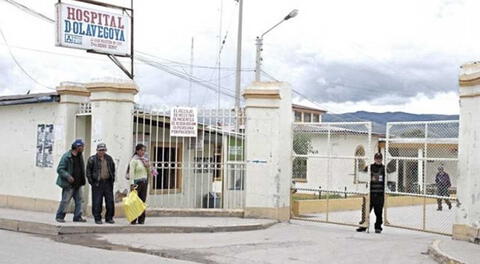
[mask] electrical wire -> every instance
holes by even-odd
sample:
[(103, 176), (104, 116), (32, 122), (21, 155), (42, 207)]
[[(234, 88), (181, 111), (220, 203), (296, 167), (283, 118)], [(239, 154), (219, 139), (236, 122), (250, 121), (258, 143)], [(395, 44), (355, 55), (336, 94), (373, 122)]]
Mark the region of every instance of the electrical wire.
[(24, 68), (19, 62), (11, 50), (8, 44), (8, 42), (1, 27), (0, 28), (0, 34), (1, 34), (6, 46), (10, 56), (20, 70), (31, 80), (38, 85), (51, 90), (57, 90), (49, 86), (45, 85), (41, 83), (28, 73)]

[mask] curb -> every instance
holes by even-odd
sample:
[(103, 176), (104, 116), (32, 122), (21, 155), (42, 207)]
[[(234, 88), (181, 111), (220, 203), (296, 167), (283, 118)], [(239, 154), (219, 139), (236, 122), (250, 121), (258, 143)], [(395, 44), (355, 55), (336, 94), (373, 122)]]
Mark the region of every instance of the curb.
[(57, 224), (49, 224), (41, 223), (19, 220), (0, 218), (0, 229), (11, 231), (45, 235), (66, 235), (73, 234), (112, 233), (194, 233), (205, 233), (226, 232), (249, 231), (267, 229), (278, 222), (273, 221), (269, 223), (223, 226), (142, 226), (138, 225), (134, 226), (128, 225), (109, 226), (105, 225), (101, 226), (72, 226)]
[(444, 264), (465, 264), (465, 262), (463, 262), (451, 256), (444, 252), (440, 249), (439, 245), (441, 242), (441, 240), (434, 240), (430, 246), (428, 248), (428, 253), (437, 263)]

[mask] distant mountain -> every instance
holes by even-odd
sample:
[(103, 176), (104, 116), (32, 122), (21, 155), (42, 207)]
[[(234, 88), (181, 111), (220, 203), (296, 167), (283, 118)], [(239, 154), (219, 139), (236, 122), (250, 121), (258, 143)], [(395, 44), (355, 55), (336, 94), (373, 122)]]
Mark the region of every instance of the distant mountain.
[(326, 114), (322, 117), (324, 122), (349, 122), (370, 121), (372, 122), (373, 130), (374, 132), (384, 134), (386, 130), (386, 123), (389, 122), (414, 121), (424, 121), (447, 120), (458, 120), (460, 116), (456, 115), (448, 115), (426, 114), (414, 114), (403, 112), (389, 112), (381, 113), (362, 111), (356, 111), (358, 112), (339, 114)]

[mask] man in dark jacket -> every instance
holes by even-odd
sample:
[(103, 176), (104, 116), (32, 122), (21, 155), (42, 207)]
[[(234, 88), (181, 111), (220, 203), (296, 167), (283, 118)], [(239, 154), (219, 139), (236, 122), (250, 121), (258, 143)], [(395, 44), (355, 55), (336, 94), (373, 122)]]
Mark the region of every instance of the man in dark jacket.
[(103, 199), (105, 199), (106, 212), (105, 217), (105, 222), (111, 224), (115, 223), (113, 219), (115, 207), (114, 206), (114, 202), (113, 187), (115, 179), (115, 164), (111, 156), (106, 153), (107, 149), (105, 143), (99, 143), (97, 146), (97, 153), (89, 158), (87, 164), (87, 177), (88, 181), (92, 187), (92, 214), (94, 217), (96, 224), (102, 224), (102, 218), (101, 214), (102, 210)]
[[(368, 212), (369, 214), (373, 208), (376, 216), (375, 229), (375, 233), (381, 233), (383, 221), (382, 216), (384, 202), (385, 176), (385, 167), (382, 163), (383, 157), (381, 153), (376, 153), (374, 157), (374, 163), (370, 165), (370, 172), (371, 176), (370, 187), (370, 209)], [(364, 223), (366, 219), (364, 212), (367, 210), (362, 210), (362, 220), (360, 224)], [(360, 227), (356, 231), (361, 232), (367, 231), (365, 227)], [(365, 199), (362, 208), (365, 209)], [(368, 168), (365, 169), (368, 170)]]
[[(452, 207), (450, 200), (448, 199), (449, 193), (449, 189), (451, 185), (449, 174), (445, 172), (443, 166), (439, 166), (441, 167), (438, 167), (438, 172), (435, 178), (435, 180), (437, 187), (437, 195), (439, 196), (443, 196), (448, 197), (444, 199), (446, 204), (447, 204), (449, 209), (453, 208)], [(438, 206), (437, 210), (440, 211), (442, 210), (442, 199), (437, 199), (437, 202)]]
[(75, 207), (73, 221), (76, 222), (87, 222), (82, 216), (82, 186), (85, 185), (85, 170), (83, 157), (82, 153), (84, 148), (84, 143), (81, 139), (77, 139), (73, 143), (70, 150), (63, 155), (58, 165), (57, 170), (58, 175), (56, 184), (62, 188), (62, 198), (56, 214), (56, 221), (59, 222), (64, 223), (65, 213), (66, 208), (69, 204), (73, 196)]

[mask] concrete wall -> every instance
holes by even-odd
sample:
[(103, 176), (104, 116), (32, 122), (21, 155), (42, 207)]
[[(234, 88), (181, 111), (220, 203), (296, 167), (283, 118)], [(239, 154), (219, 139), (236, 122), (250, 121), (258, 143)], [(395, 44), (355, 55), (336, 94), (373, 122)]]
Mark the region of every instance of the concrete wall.
[[(43, 199), (56, 201), (60, 198), (61, 190), (55, 183), (57, 175), (56, 172), (56, 167), (60, 158), (65, 151), (67, 141), (72, 139), (67, 137), (65, 122), (65, 111), (60, 111), (61, 104), (57, 103), (38, 103), (32, 104), (5, 106), (0, 106), (0, 123), (3, 127), (0, 131), (1, 145), (0, 158), (1, 162), (0, 179), (0, 194), (5, 195), (17, 196)], [(37, 124), (54, 124), (54, 133), (53, 156), (54, 164), (52, 168), (42, 168), (36, 166)]]

